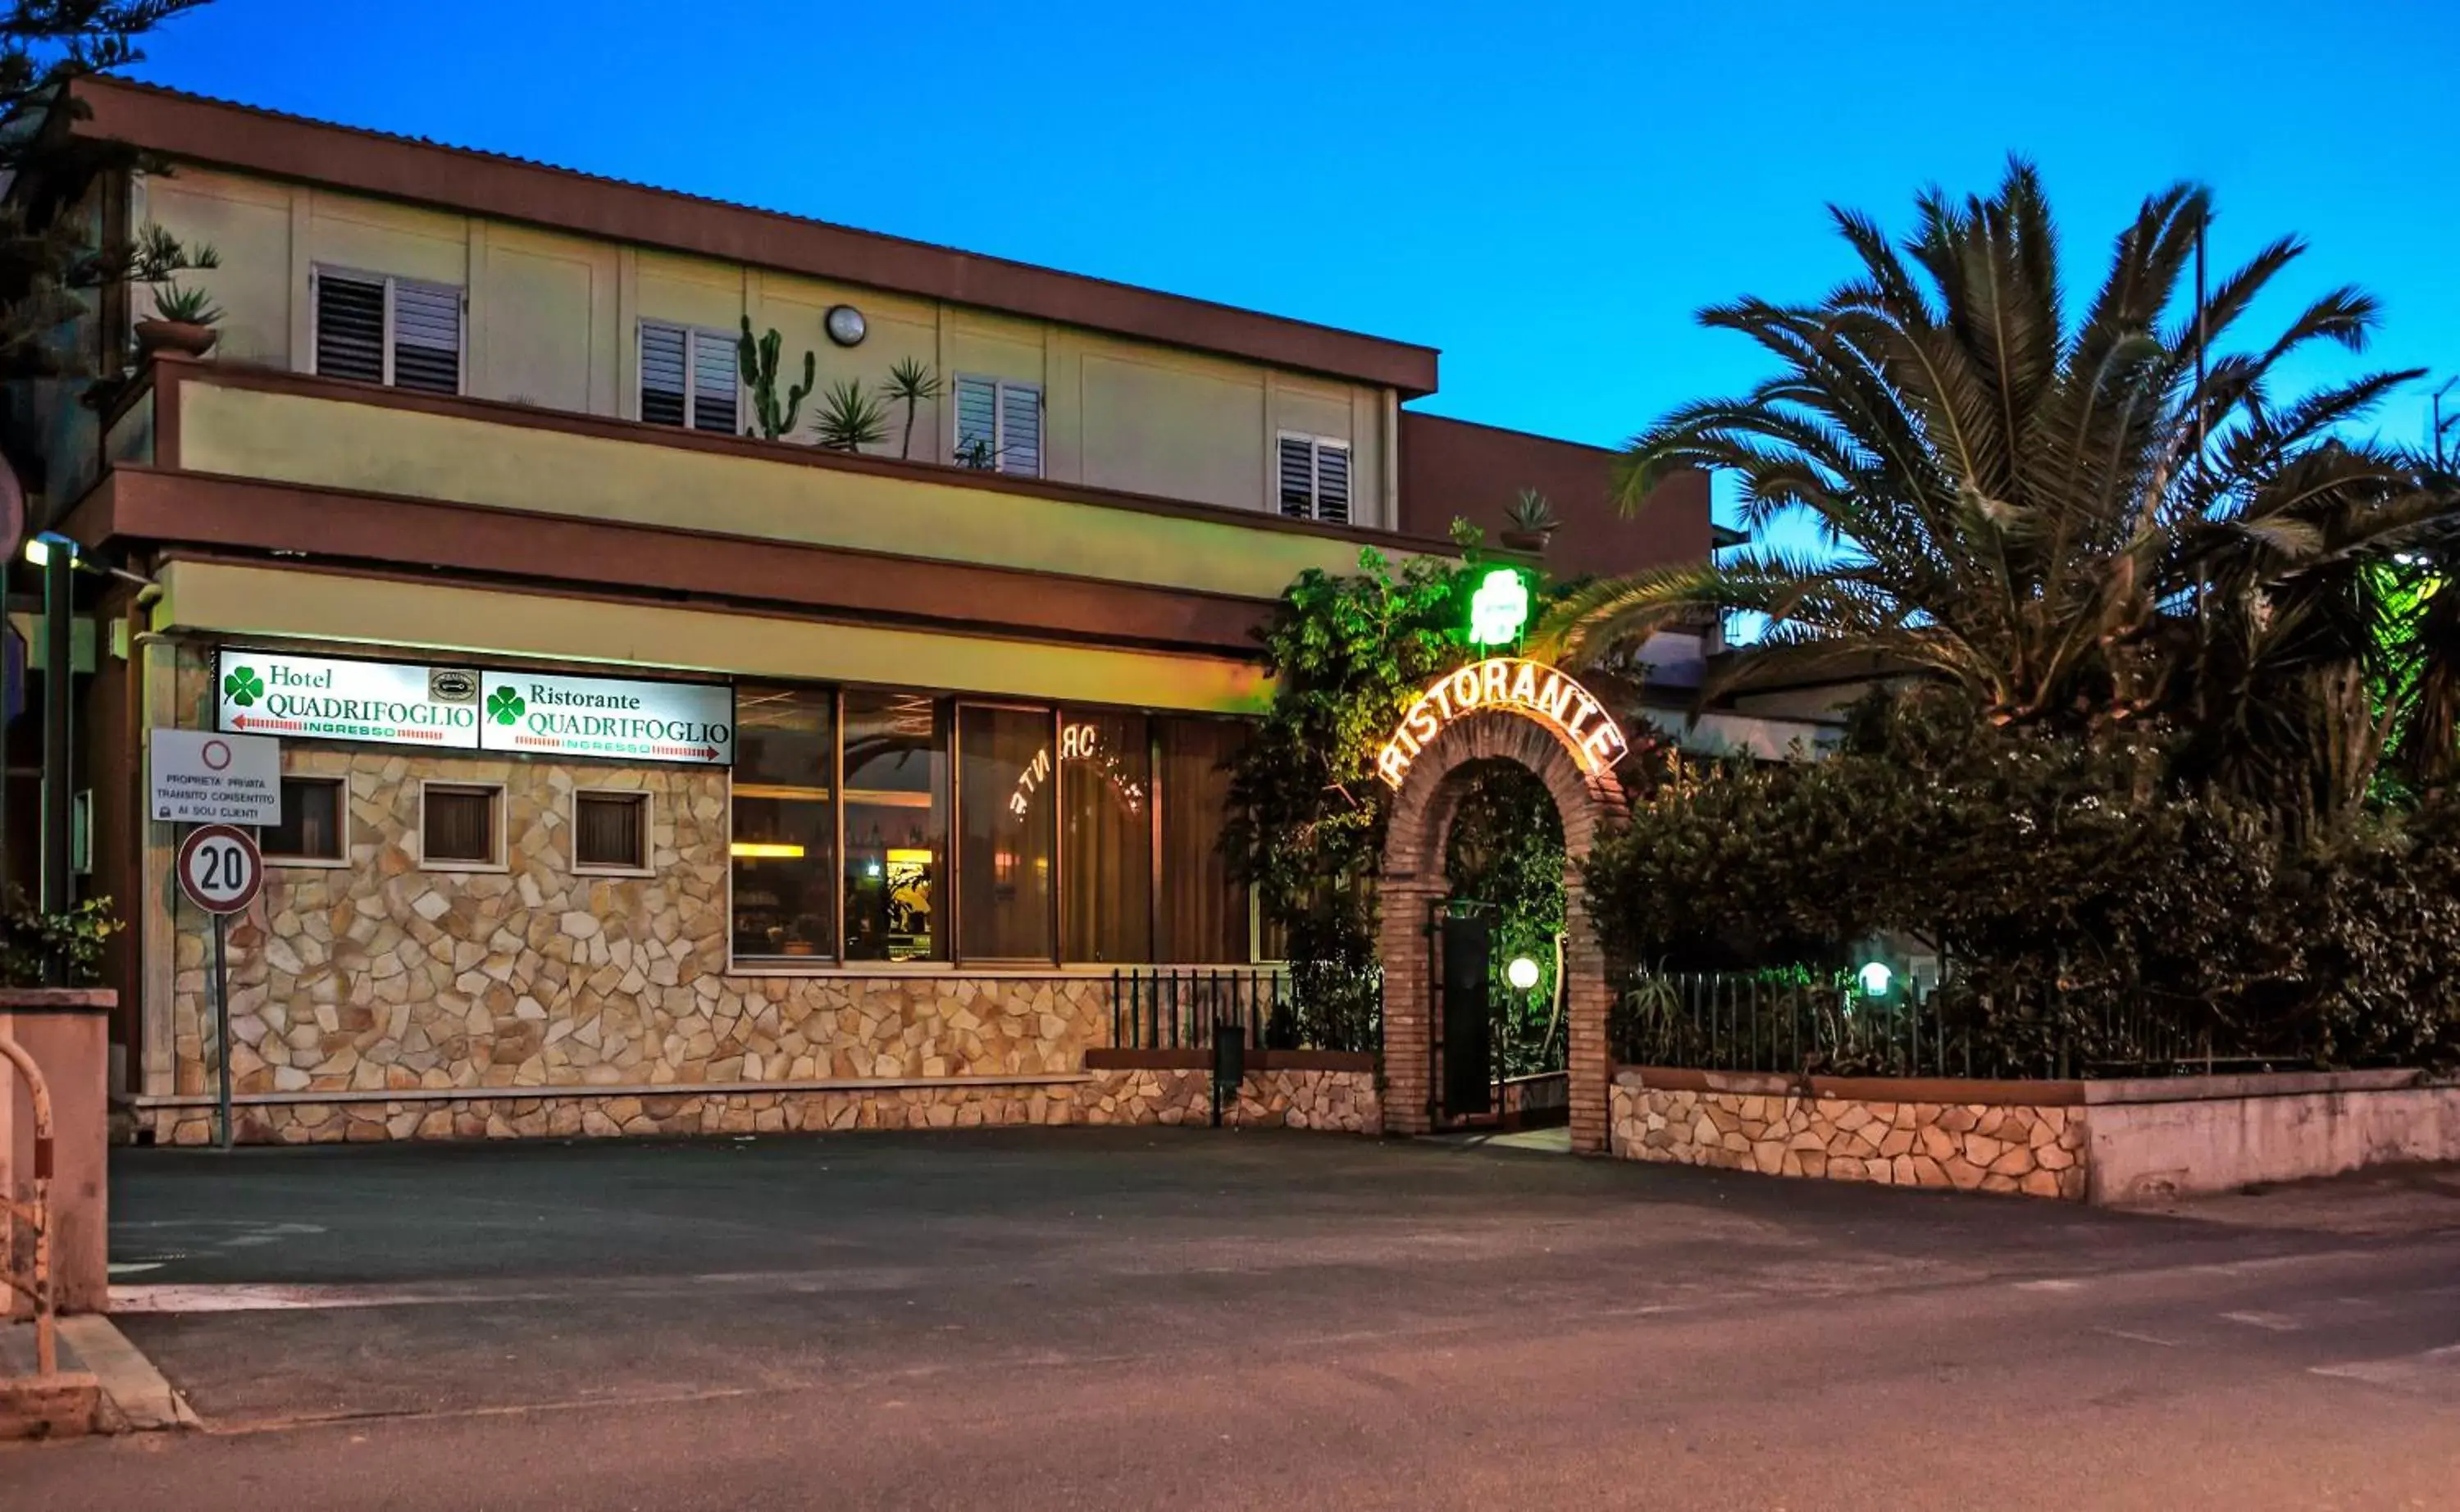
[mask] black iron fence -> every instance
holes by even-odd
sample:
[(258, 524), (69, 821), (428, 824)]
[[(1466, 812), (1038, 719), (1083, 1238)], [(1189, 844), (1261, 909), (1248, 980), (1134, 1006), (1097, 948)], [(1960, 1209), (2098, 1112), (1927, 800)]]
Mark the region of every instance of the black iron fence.
[(2068, 997), (2012, 1009), (1994, 1006), (1959, 988), (1892, 982), (1886, 992), (1867, 992), (1852, 978), (1792, 972), (1639, 973), (1629, 980), (1610, 1027), (1616, 1059), (1625, 1064), (1703, 1070), (1842, 1075), (2051, 1078), (2170, 1075), (2285, 1068), (2313, 1063), (2313, 1052), (2143, 1002), (2114, 1006)]
[(1232, 1029), (1253, 1049), (1374, 1051), (1380, 1047), (1380, 971), (1332, 969), (1299, 963), (1266, 967), (1140, 967), (1116, 969), (1112, 975), (1112, 1045), (1123, 1049), (1210, 1049), (1219, 1025)]

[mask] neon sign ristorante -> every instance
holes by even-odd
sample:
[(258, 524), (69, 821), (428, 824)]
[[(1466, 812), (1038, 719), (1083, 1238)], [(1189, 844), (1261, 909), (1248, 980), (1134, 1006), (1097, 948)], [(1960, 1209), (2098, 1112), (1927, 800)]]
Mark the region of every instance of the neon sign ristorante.
[(1400, 789), (1413, 761), (1443, 729), (1465, 715), (1484, 710), (1514, 713), (1548, 727), (1559, 736), (1584, 774), (1612, 767), (1628, 750), (1626, 737), (1601, 704), (1574, 679), (1559, 670), (1521, 658), (1496, 657), (1466, 666), (1434, 681), (1411, 707), (1378, 756), (1377, 773), (1391, 788)]

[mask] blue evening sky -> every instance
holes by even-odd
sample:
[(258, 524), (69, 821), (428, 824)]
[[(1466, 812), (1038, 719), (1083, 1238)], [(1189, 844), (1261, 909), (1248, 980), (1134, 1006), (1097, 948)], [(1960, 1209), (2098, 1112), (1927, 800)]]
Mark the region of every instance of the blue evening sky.
[(2186, 176), (2217, 190), (2216, 266), (2286, 231), (2313, 244), (2282, 287), (2301, 297), (2354, 281), (2385, 301), (2385, 326), (2367, 364), (2436, 370), (2379, 417), (2384, 435), (2422, 439), (2428, 387), (2460, 369), (2460, 144), (2442, 104), (2460, 55), (2460, 7), (2446, 0), (2138, 0), (2005, 7), (1968, 0), (1642, 4), (1026, 5), (1017, 0), (812, 6), (710, 0), (219, 0), (156, 37), (139, 76), (265, 106), (483, 148), (1431, 345), (1443, 350), (1438, 413), (1611, 445), (1683, 399), (1737, 391), (1765, 370), (1746, 342), (1696, 327), (1698, 307), (1742, 294), (1812, 298), (1848, 270), (1822, 206), (1833, 200), (1904, 226), (1918, 187), (1987, 190), (2011, 149), (2042, 163), (2069, 242), (2069, 268), (2097, 271), (2121, 220), (2150, 189)]

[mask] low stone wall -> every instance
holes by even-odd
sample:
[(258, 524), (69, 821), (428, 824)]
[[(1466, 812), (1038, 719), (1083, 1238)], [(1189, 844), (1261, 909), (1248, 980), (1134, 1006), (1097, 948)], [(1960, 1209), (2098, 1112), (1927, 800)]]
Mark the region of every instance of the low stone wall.
[[(722, 1135), (1013, 1126), (1183, 1125), (1210, 1121), (1210, 1073), (1192, 1069), (1105, 1069), (1030, 1081), (891, 1083), (771, 1090), (738, 1085), (730, 1088), (544, 1089), (539, 1094), (242, 1101), (235, 1108), (236, 1136), (244, 1143), (368, 1142), (405, 1139), (500, 1139)], [(1372, 1070), (1270, 1069), (1250, 1073), (1224, 1122), (1237, 1127), (1284, 1127), (1364, 1134), (1381, 1127)], [(212, 1139), (211, 1108), (185, 1106), (156, 1110), (168, 1142), (197, 1146)]]
[(2119, 1205), (2234, 1190), (2248, 1184), (2319, 1178), (2381, 1164), (2460, 1161), (2460, 1085), (2432, 1082), (2418, 1072), (2398, 1070), (2089, 1082), (2084, 1087), (2093, 1202)]
[(1618, 1072), (1611, 1086), (1610, 1148), (1617, 1157), (1792, 1176), (2082, 1200), (2088, 1193), (2087, 1132), (2077, 1110), (2066, 1104), (2074, 1084), (1865, 1082), (1851, 1092), (1799, 1077), (1626, 1068)]

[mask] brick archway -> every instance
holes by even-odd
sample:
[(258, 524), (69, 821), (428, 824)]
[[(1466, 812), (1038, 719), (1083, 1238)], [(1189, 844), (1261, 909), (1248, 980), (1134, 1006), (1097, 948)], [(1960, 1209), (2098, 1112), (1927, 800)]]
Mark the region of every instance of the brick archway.
[(1579, 867), (1601, 830), (1623, 821), (1627, 811), (1620, 782), (1609, 768), (1586, 774), (1558, 729), (1506, 710), (1477, 710), (1450, 722), (1417, 754), (1393, 805), (1378, 884), (1381, 911), (1379, 949), (1383, 969), (1383, 1111), (1388, 1134), (1421, 1134), (1432, 1129), (1431, 951), (1425, 932), (1431, 905), (1449, 897), (1450, 886), (1444, 871), (1448, 832), (1476, 765), (1500, 760), (1517, 764), (1537, 776), (1551, 792), (1561, 819), (1566, 853), (1566, 930), (1563, 960), (1572, 1147), (1578, 1153), (1601, 1153), (1606, 1147), (1610, 1073), (1607, 1027), (1613, 993)]

